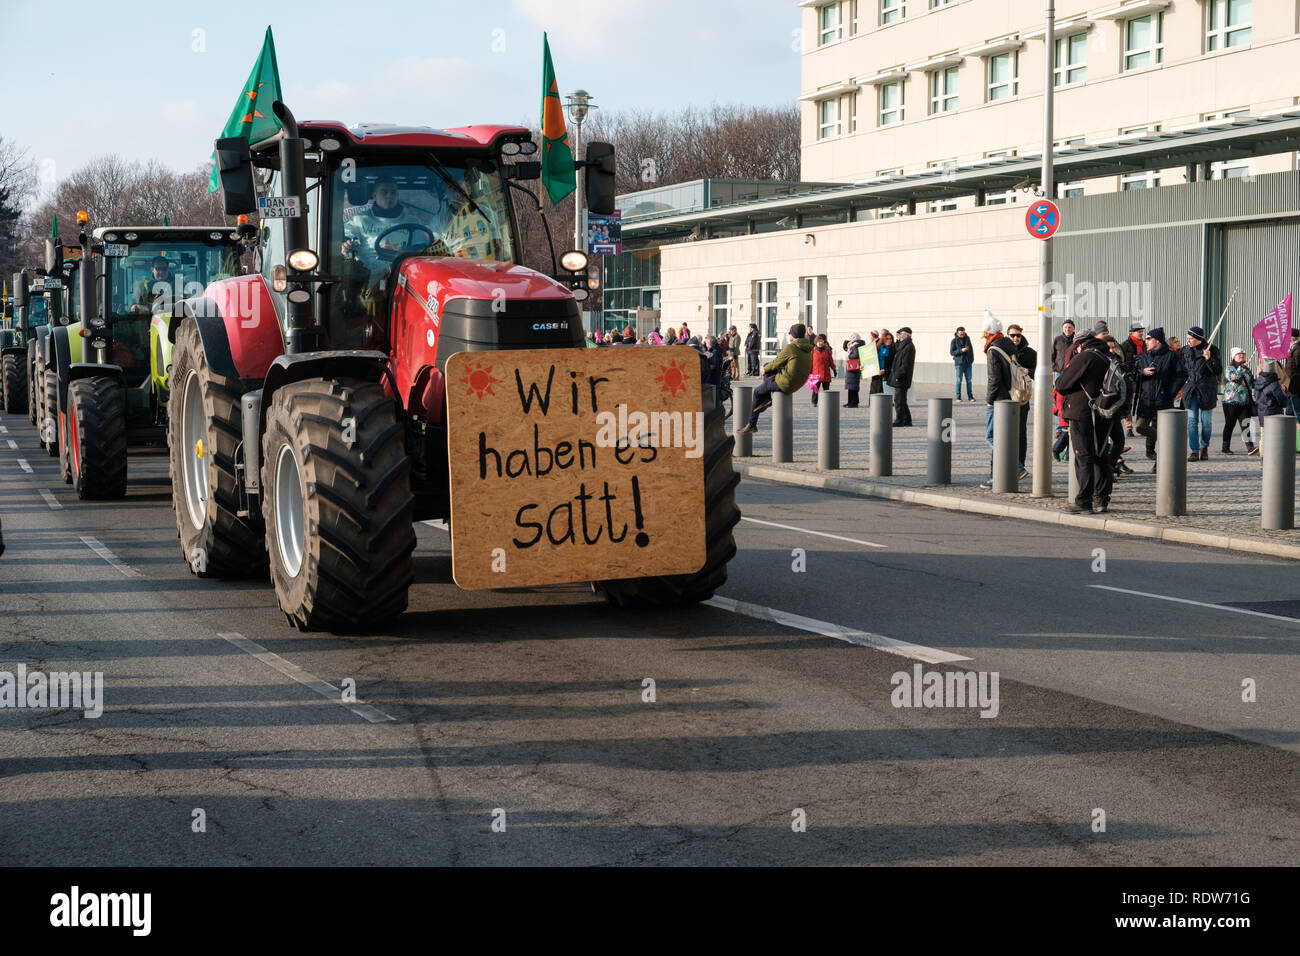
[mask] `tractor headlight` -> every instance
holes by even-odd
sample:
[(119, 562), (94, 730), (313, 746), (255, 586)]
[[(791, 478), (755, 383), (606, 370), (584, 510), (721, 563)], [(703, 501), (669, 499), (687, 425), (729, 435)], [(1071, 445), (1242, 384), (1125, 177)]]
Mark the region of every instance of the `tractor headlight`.
[(106, 338), (97, 336), (90, 340), (90, 345), (92, 349), (99, 350), (107, 349), (108, 343)]
[(299, 272), (311, 272), (316, 268), (319, 262), (318, 256), (314, 251), (307, 249), (294, 250), (289, 254), (287, 260), (290, 267)]
[(561, 267), (567, 271), (575, 273), (586, 271), (588, 264), (588, 257), (584, 252), (577, 250), (572, 250), (563, 254), (560, 260)]
[(272, 270), (272, 283), (274, 291), (279, 292), (285, 292), (288, 286), (287, 277), (287, 272), (284, 266), (274, 266)]
[(589, 296), (588, 290), (584, 288), (577, 288), (572, 290), (572, 295), (575, 300), (580, 302), (586, 300)]

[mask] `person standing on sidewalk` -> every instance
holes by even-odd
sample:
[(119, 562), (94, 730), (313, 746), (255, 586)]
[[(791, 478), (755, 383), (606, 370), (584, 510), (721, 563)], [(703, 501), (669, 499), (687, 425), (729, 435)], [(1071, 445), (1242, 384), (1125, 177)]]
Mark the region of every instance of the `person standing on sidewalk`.
[(761, 349), (761, 336), (755, 323), (750, 323), (745, 342), (745, 348), (747, 360), (747, 375), (758, 376), (760, 372), (759, 356)]
[(1075, 332), (1075, 324), (1067, 319), (1062, 325), (1062, 332), (1053, 340), (1051, 352), (1051, 367), (1055, 377), (1059, 376), (1065, 367), (1065, 356), (1067, 351), (1074, 342)]
[[(1035, 372), (1038, 359), (1035, 350), (1029, 346), (1021, 327), (1014, 324), (1007, 327), (1007, 336), (1013, 345), (1015, 360), (1028, 374), (1032, 382)], [(1027, 451), (1027, 427), (1031, 403), (1030, 401), (1020, 405), (1018, 444), (1019, 480), (1025, 480), (1030, 476), (1026, 467)]]
[[(1183, 367), (1177, 356), (1168, 346), (1162, 328), (1156, 327), (1147, 332), (1144, 351), (1138, 358), (1138, 398), (1135, 410), (1135, 431), (1146, 438), (1146, 457), (1154, 461), (1156, 456), (1158, 412), (1173, 407), (1175, 397), (1181, 389), (1185, 378)], [(1156, 472), (1158, 461), (1151, 471)]]
[(1065, 510), (1070, 513), (1108, 512), (1113, 482), (1113, 466), (1107, 448), (1112, 422), (1095, 413), (1091, 406), (1092, 397), (1099, 395), (1109, 366), (1108, 345), (1103, 341), (1093, 336), (1083, 343), (1056, 383), (1057, 390), (1063, 397), (1063, 415), (1069, 423), (1072, 456), (1078, 487), (1078, 494), (1074, 502), (1066, 505)]
[(861, 378), (861, 361), (859, 349), (868, 347), (856, 332), (851, 334), (851, 338), (845, 341), (844, 346), (846, 355), (845, 364), (846, 368), (845, 389), (847, 397), (845, 408), (854, 408), (859, 407), (859, 398)]
[(1244, 350), (1240, 348), (1233, 348), (1230, 353), (1230, 363), (1225, 372), (1226, 381), (1223, 392), (1222, 401), (1224, 416), (1221, 451), (1225, 455), (1233, 454), (1231, 446), (1234, 429), (1241, 426), (1248, 455), (1254, 450), (1250, 429), (1254, 376), (1249, 368)]
[(740, 380), (740, 363), (741, 341), (737, 328), (733, 325), (729, 327), (726, 337), (727, 350), (730, 364), (730, 376), (736, 380)]
[(1219, 390), (1219, 381), (1223, 368), (1218, 349), (1206, 341), (1204, 329), (1193, 325), (1186, 332), (1187, 343), (1181, 354), (1186, 380), (1183, 386), (1184, 407), (1188, 410), (1188, 461), (1205, 461), (1209, 459), (1208, 448), (1212, 435), (1213, 415)]
[(980, 485), (980, 489), (991, 490), (993, 486), (992, 479), (993, 466), (994, 426), (995, 402), (1009, 399), (1012, 380), (1011, 364), (1014, 360), (1016, 346), (1007, 336), (1003, 335), (1001, 323), (991, 311), (986, 311), (982, 335), (986, 360), (986, 439), (991, 451), (990, 460), (989, 480)]
[(968, 399), (973, 402), (972, 378), (973, 358), (973, 350), (972, 341), (966, 333), (964, 327), (958, 327), (950, 344), (950, 354), (954, 361), (956, 381), (956, 391), (955, 400), (961, 402), (962, 382), (964, 377)]
[(912, 330), (905, 326), (899, 329), (897, 347), (887, 382), (894, 390), (893, 400), (895, 412), (893, 427), (911, 427), (913, 422), (908, 403), (908, 392), (912, 385), (915, 359), (915, 346), (911, 339)]
[(1133, 437), (1135, 433), (1133, 429), (1135, 413), (1137, 390), (1136, 386), (1137, 358), (1143, 351), (1144, 335), (1145, 327), (1141, 320), (1133, 320), (1128, 337), (1120, 345), (1128, 390), (1127, 407), (1124, 414), (1127, 436)]
[(755, 390), (753, 397), (754, 403), (748, 423), (736, 434), (751, 434), (757, 431), (758, 416), (772, 405), (772, 394), (778, 391), (790, 396), (805, 384), (811, 372), (812, 362), (812, 343), (805, 337), (806, 327), (801, 323), (797, 323), (789, 329), (790, 341), (774, 359), (763, 368), (764, 379)]
[(812, 353), (812, 376), (816, 376), (816, 385), (812, 393), (812, 407), (817, 407), (819, 392), (830, 390), (831, 379), (837, 375), (836, 365), (832, 350), (824, 334), (817, 334)]
[[(885, 390), (895, 354), (895, 348), (893, 336), (886, 328), (879, 331), (877, 347), (878, 353), (878, 367), (880, 371), (872, 380), (870, 390), (872, 394), (891, 394)], [(877, 335), (873, 333), (873, 339)]]

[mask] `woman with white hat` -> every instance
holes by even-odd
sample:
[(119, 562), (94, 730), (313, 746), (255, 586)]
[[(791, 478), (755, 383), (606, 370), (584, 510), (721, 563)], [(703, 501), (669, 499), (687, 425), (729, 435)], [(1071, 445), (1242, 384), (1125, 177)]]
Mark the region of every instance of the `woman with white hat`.
[(1250, 440), (1251, 434), (1250, 427), (1253, 417), (1253, 391), (1254, 377), (1247, 362), (1244, 350), (1240, 348), (1232, 348), (1230, 364), (1225, 370), (1226, 379), (1222, 399), (1224, 418), (1221, 454), (1232, 455), (1231, 442), (1234, 428), (1239, 425), (1243, 433), (1248, 454), (1253, 454), (1256, 445)]

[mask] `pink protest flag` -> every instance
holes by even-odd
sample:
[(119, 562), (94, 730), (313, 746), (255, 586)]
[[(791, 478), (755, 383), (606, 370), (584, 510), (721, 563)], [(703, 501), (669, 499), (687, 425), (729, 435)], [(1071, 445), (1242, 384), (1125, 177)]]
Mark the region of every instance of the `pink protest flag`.
[(1257, 353), (1261, 359), (1287, 359), (1291, 344), (1292, 306), (1292, 294), (1288, 293), (1284, 300), (1252, 328), (1252, 335)]

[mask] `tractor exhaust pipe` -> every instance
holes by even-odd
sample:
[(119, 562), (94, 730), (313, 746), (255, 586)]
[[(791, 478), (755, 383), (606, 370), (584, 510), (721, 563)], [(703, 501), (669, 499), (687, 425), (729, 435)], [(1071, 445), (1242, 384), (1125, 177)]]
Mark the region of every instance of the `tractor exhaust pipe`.
[[(285, 220), (286, 253), (309, 248), (311, 240), (308, 226), (304, 148), (294, 116), (283, 102), (275, 101), (273, 110), (282, 123), (285, 136), (279, 143), (279, 151), (283, 196), (297, 198), (301, 215)], [(287, 294), (287, 354), (321, 351), (326, 348), (323, 332), (314, 314), (311, 283), (300, 281), (302, 274), (286, 262)]]

